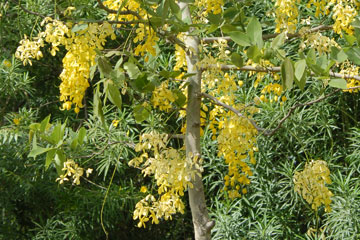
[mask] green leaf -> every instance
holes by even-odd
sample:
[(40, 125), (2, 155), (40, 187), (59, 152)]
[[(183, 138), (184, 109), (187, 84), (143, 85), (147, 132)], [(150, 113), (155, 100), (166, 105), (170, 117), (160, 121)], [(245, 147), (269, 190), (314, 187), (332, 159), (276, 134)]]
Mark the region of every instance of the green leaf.
[(152, 92), (155, 88), (155, 87), (154, 83), (153, 83), (148, 80), (148, 76), (147, 73), (144, 72), (139, 75), (138, 76), (135, 80), (130, 82), (130, 84), (136, 91), (143, 92)]
[(83, 127), (81, 127), (78, 133), (78, 141), (80, 145), (82, 145), (86, 136), (86, 129)]
[(247, 50), (247, 54), (248, 58), (252, 59), (255, 63), (258, 63), (259, 62), (262, 55), (260, 50), (259, 49), (256, 45), (254, 45), (250, 47)]
[(36, 158), (36, 156), (37, 156), (48, 151), (52, 149), (53, 148), (44, 148), (37, 145), (36, 136), (35, 134), (33, 138), (32, 149), (28, 155), (28, 157), (31, 157)]
[(61, 123), (57, 123), (53, 129), (53, 130), (50, 136), (50, 141), (55, 145), (56, 145), (63, 139), (63, 135), (60, 133), (62, 133), (61, 128)]
[(48, 126), (50, 120), (51, 114), (50, 114), (45, 118), (44, 118), (40, 124), (40, 129), (39, 129), (41, 133), (44, 133)]
[(346, 53), (341, 49), (339, 49), (336, 47), (332, 46), (331, 49), (330, 58), (334, 60), (339, 63), (341, 63), (347, 59), (348, 57)]
[(175, 105), (176, 103), (177, 107), (181, 107), (185, 105), (186, 101), (186, 96), (178, 89), (176, 89), (172, 91), (177, 97), (176, 101), (175, 99)]
[(130, 62), (126, 62), (124, 65), (124, 69), (128, 72), (127, 73), (131, 79), (136, 79), (140, 73), (139, 69), (138, 68), (134, 63)]
[(336, 88), (345, 89), (347, 88), (347, 83), (345, 79), (339, 78), (334, 78), (336, 79), (331, 79), (329, 83), (329, 85)]
[(99, 86), (95, 91), (93, 99), (93, 101), (94, 115), (99, 118), (102, 123), (104, 126), (105, 128), (105, 121), (103, 112), (102, 107), (102, 103), (99, 94)]
[(112, 57), (114, 55), (119, 56), (123, 53), (121, 51), (114, 50), (107, 52), (105, 55), (105, 57)]
[(52, 149), (48, 151), (46, 155), (45, 166), (45, 170), (47, 170), (54, 158), (56, 151), (56, 149)]
[(251, 46), (251, 42), (249, 38), (245, 33), (238, 31), (234, 31), (229, 33), (230, 38), (236, 43), (241, 46)]
[(256, 17), (252, 17), (247, 27), (247, 34), (251, 42), (256, 44), (259, 48), (260, 50), (263, 46), (262, 31), (261, 23), (260, 25), (260, 23)]
[(231, 59), (232, 63), (236, 66), (240, 68), (243, 66), (243, 59), (240, 54), (234, 52), (233, 54), (232, 52)]
[(277, 48), (281, 47), (284, 43), (286, 38), (286, 34), (287, 33), (283, 32), (281, 33), (274, 38), (271, 44), (271, 48)]
[(64, 162), (66, 161), (66, 157), (63, 151), (63, 150), (58, 149), (55, 154), (54, 160), (55, 166), (57, 170), (57, 172), (59, 176), (63, 174)]
[(108, 60), (106, 59), (108, 58), (102, 57), (98, 57), (97, 60), (98, 67), (101, 74), (106, 77), (109, 77), (112, 70), (112, 66)]
[(343, 36), (350, 46), (354, 46), (353, 45), (357, 39), (356, 38), (355, 36), (349, 35), (344, 33), (342, 34)]
[(211, 24), (216, 25), (217, 25), (218, 28), (221, 22), (221, 14), (215, 14), (217, 15), (210, 13), (208, 15), (208, 19)]
[(229, 20), (232, 21), (234, 20), (239, 13), (239, 10), (238, 9), (234, 7), (229, 7), (231, 8), (226, 9), (223, 14), (223, 16), (224, 18)]
[(114, 81), (108, 80), (108, 86), (107, 88), (109, 100), (114, 104), (120, 109), (121, 109), (122, 105), (122, 100), (121, 95), (119, 90), (113, 82)]
[(149, 107), (145, 107), (142, 105), (136, 105), (133, 110), (134, 116), (135, 119), (137, 123), (140, 123), (148, 118), (150, 114), (150, 109)]
[(282, 65), (281, 66), (282, 82), (284, 90), (289, 89), (290, 89), (293, 87), (294, 77), (294, 70), (293, 65), (290, 59), (286, 57)]
[(306, 60), (304, 59), (302, 59), (298, 61), (295, 64), (295, 76), (298, 81), (300, 81), (302, 78), (304, 74), (306, 66)]
[(181, 20), (181, 13), (179, 5), (173, 0), (169, 0), (170, 7), (171, 11), (177, 19)]
[(75, 33), (76, 32), (84, 30), (88, 28), (88, 24), (86, 23), (82, 23), (84, 24), (76, 24), (72, 27), (71, 32)]
[(355, 48), (350, 48), (346, 53), (349, 59), (350, 60), (355, 63), (355, 64), (360, 65), (360, 48), (358, 47), (353, 47)]

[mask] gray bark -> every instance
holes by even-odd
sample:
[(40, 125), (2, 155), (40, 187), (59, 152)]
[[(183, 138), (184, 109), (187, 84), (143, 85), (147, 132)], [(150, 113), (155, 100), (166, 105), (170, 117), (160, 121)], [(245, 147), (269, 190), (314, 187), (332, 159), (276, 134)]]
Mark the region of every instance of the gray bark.
[[(185, 39), (185, 44), (188, 49), (186, 56), (188, 73), (195, 73), (195, 75), (189, 78), (188, 93), (188, 99), (186, 113), (186, 123), (187, 125), (185, 139), (186, 151), (187, 157), (191, 154), (200, 156), (200, 118), (201, 96), (201, 70), (196, 65), (199, 60), (198, 53), (198, 48), (199, 42), (198, 38), (191, 36), (187, 36)], [(196, 176), (195, 179), (190, 180), (194, 187), (188, 190), (193, 223), (196, 240), (211, 240), (211, 230), (215, 223), (209, 219), (205, 198), (204, 189), (201, 176)], [(179, 5), (182, 11), (182, 19), (191, 19), (189, 8), (186, 3), (180, 3)], [(199, 175), (201, 175), (201, 173), (198, 169)]]

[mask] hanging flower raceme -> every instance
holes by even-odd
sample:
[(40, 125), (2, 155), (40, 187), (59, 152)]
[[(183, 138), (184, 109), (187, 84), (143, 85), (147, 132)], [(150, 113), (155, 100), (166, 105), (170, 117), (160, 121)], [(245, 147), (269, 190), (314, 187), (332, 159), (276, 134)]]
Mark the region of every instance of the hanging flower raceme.
[(324, 204), (326, 213), (331, 211), (330, 205), (331, 203), (332, 192), (327, 188), (325, 184), (331, 184), (330, 172), (325, 161), (321, 160), (317, 160), (306, 164), (304, 170), (300, 172), (295, 172), (294, 177), (294, 185), (295, 191), (305, 199), (311, 206), (316, 212), (321, 205)]
[[(190, 156), (186, 159), (184, 151), (172, 148), (167, 146), (168, 142), (168, 135), (155, 132), (144, 134), (140, 137), (140, 142), (136, 145), (135, 150), (142, 153), (139, 157), (132, 159), (129, 163), (130, 166), (143, 168), (142, 173), (146, 176), (153, 175), (156, 181), (158, 198), (151, 194), (149, 194), (143, 199), (139, 201), (136, 205), (133, 218), (139, 220), (138, 227), (145, 227), (145, 223), (151, 219), (153, 223), (157, 224), (162, 217), (166, 220), (173, 218), (170, 216), (178, 212), (184, 213), (184, 205), (181, 198), (188, 187), (193, 187), (191, 182), (198, 170), (197, 169), (201, 170), (199, 165), (200, 159), (196, 156)], [(142, 191), (143, 187), (139, 190), (144, 193), (147, 191)]]
[(89, 86), (90, 67), (95, 65), (96, 49), (103, 49), (107, 37), (111, 36), (112, 40), (116, 37), (110, 24), (106, 22), (102, 24), (92, 23), (88, 24), (82, 23), (84, 27), (80, 30), (72, 30), (73, 25), (71, 23), (65, 24), (63, 22), (46, 17), (40, 25), (45, 25), (45, 32), (41, 32), (31, 41), (26, 37), (20, 43), (15, 56), (21, 60), (25, 66), (27, 64), (32, 64), (31, 59), (38, 59), (42, 57), (42, 53), (39, 48), (44, 46), (44, 41), (51, 44), (50, 54), (55, 56), (60, 46), (64, 46), (67, 52), (63, 60), (63, 70), (60, 76), (61, 81), (60, 88), (60, 99), (63, 103), (62, 110), (71, 110), (73, 103), (75, 106), (74, 111), (78, 113), (80, 109), (83, 105), (82, 101), (86, 90)]

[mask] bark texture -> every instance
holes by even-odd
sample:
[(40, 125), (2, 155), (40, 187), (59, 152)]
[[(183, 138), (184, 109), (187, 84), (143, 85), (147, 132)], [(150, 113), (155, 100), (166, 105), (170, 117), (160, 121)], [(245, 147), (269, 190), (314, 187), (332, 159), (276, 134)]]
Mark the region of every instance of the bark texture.
[[(186, 121), (187, 125), (185, 139), (187, 157), (190, 154), (200, 156), (200, 118), (201, 96), (201, 70), (195, 65), (199, 62), (198, 51), (199, 39), (192, 36), (187, 36), (185, 39), (185, 44), (188, 50), (186, 56), (188, 73), (195, 73), (195, 75), (189, 78), (188, 93), (188, 99), (186, 113)], [(192, 179), (193, 188), (189, 188), (189, 198), (195, 235), (195, 240), (211, 240), (211, 230), (215, 223), (209, 219), (205, 198), (204, 189), (202, 181), (202, 177), (196, 175), (195, 179)], [(186, 3), (180, 3), (179, 5), (182, 11), (182, 19), (191, 19), (189, 8)]]

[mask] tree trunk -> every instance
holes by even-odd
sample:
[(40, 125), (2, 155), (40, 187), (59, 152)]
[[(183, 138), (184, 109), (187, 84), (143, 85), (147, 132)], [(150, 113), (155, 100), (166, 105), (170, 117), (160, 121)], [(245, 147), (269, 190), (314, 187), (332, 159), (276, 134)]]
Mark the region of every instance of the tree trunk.
[[(195, 75), (189, 78), (188, 93), (188, 99), (186, 113), (186, 122), (187, 126), (185, 139), (186, 151), (187, 157), (191, 154), (193, 156), (200, 155), (200, 118), (201, 96), (201, 72), (196, 65), (199, 59), (198, 54), (198, 47), (199, 41), (197, 37), (189, 36), (185, 38), (185, 43), (188, 50), (186, 54), (188, 73), (195, 73)], [(188, 189), (190, 205), (196, 240), (211, 240), (211, 230), (214, 225), (214, 221), (210, 221), (207, 210), (202, 179), (202, 177), (196, 175), (195, 179), (190, 180), (194, 187)], [(187, 3), (178, 3), (182, 11), (182, 19), (191, 19), (190, 13)], [(198, 170), (199, 174), (202, 173)]]

